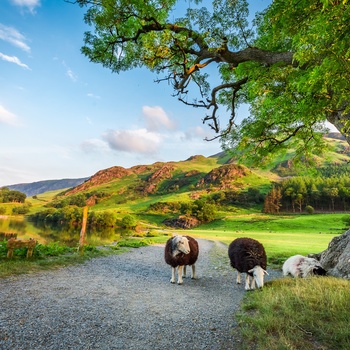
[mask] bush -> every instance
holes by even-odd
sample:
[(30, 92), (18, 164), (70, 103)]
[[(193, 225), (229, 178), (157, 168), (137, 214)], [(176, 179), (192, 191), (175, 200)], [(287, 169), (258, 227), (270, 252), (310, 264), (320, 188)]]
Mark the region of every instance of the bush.
[(126, 216), (122, 218), (121, 223), (123, 228), (130, 229), (134, 229), (136, 227), (137, 223), (136, 219), (131, 215), (126, 215)]
[(35, 255), (36, 256), (41, 256), (39, 257), (48, 256), (58, 256), (67, 253), (69, 253), (75, 250), (74, 248), (71, 248), (65, 245), (62, 245), (56, 242), (47, 245), (37, 244), (35, 250), (34, 249)]
[(315, 211), (313, 207), (311, 205), (307, 205), (305, 208), (305, 211), (309, 214), (314, 214), (314, 210)]
[(16, 215), (24, 215), (28, 213), (29, 211), (29, 207), (27, 206), (18, 206), (13, 208), (12, 207), (12, 212), (14, 215), (18, 214)]
[(344, 226), (345, 224), (347, 229), (348, 228), (350, 227), (350, 215), (345, 215), (347, 216), (342, 217), (342, 222), (343, 220)]

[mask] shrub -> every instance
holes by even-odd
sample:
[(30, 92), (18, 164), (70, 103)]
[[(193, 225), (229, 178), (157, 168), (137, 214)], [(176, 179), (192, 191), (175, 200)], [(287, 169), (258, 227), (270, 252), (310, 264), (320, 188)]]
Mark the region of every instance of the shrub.
[(309, 214), (314, 214), (314, 210), (315, 211), (313, 207), (311, 205), (307, 205), (305, 208), (305, 211)]
[(132, 229), (136, 227), (137, 223), (136, 219), (131, 215), (126, 215), (126, 216), (122, 218), (121, 223), (123, 228)]
[(27, 206), (17, 206), (12, 208), (12, 212), (15, 216), (16, 214), (19, 215), (24, 215), (28, 213), (29, 211), (29, 207)]

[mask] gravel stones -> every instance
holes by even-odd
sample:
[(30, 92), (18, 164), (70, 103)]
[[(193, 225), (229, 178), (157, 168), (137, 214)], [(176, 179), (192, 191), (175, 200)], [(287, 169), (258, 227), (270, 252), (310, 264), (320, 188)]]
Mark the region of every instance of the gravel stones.
[(189, 348), (193, 350), (235, 349), (238, 340), (235, 335), (236, 323), (233, 315), (238, 310), (245, 291), (243, 286), (234, 284), (235, 279), (227, 257), (227, 247), (219, 243), (198, 239), (200, 252), (196, 266), (198, 280), (184, 279), (183, 285), (170, 284), (171, 270), (164, 260), (164, 246), (158, 245), (135, 249), (123, 254), (93, 259), (83, 264), (29, 275), (16, 276), (0, 280), (0, 349), (24, 350), (99, 349), (152, 350), (163, 349), (180, 350)]

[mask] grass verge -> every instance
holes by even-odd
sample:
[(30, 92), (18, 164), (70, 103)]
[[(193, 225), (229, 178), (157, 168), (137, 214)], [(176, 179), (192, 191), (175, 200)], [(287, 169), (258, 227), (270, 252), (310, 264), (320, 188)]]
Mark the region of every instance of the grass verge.
[(65, 245), (64, 244), (54, 243), (46, 245), (37, 244), (33, 252), (33, 256), (30, 258), (26, 258), (27, 248), (14, 249), (14, 258), (9, 259), (5, 256), (7, 255), (6, 241), (0, 242), (0, 278), (3, 278), (15, 275), (27, 274), (34, 273), (45, 270), (53, 269), (70, 265), (80, 264), (90, 259), (100, 257), (107, 256), (113, 254), (119, 254), (126, 251), (131, 247), (135, 248), (153, 243), (151, 241), (147, 241), (134, 239), (132, 240), (124, 240), (115, 245), (105, 246), (97, 248), (92, 246), (84, 246), (84, 253), (79, 252), (77, 248), (72, 248)]
[(241, 349), (271, 350), (296, 349), (310, 350), (315, 349), (329, 350), (334, 349), (350, 349), (350, 334), (349, 330), (350, 314), (350, 281), (331, 277), (316, 277), (312, 278), (300, 279), (285, 278), (267, 283), (263, 290), (246, 293), (242, 306), (242, 312), (236, 315), (244, 341)]

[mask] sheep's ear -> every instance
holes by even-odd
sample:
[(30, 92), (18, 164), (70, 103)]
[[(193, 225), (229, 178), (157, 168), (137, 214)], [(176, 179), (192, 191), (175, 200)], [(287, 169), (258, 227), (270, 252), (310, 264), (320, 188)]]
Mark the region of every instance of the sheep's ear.
[(248, 273), (253, 273), (254, 269), (250, 269), (249, 271), (248, 269)]
[(264, 274), (269, 275), (267, 271), (265, 270), (263, 270)]

